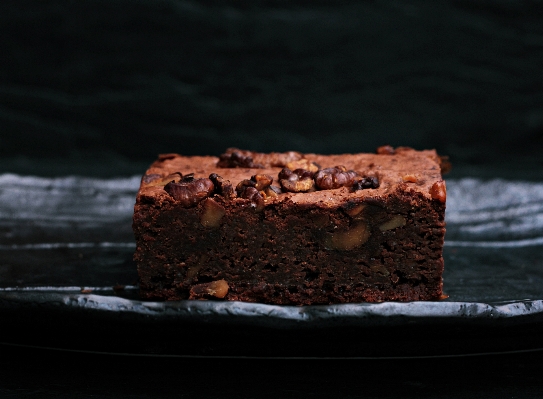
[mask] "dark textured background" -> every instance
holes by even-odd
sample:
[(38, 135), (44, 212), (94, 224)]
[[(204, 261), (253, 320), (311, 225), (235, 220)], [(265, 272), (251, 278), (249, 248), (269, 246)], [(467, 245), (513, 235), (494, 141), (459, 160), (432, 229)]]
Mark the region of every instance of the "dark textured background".
[[(517, 171), (529, 178), (543, 177), (543, 2), (503, 0), (395, 1), (333, 1), (105, 0), (51, 1), (7, 0), (0, 3), (0, 172), (50, 175), (71, 173), (102, 176), (138, 174), (160, 153), (219, 154), (230, 145), (264, 151), (289, 149), (327, 153), (369, 151), (384, 143), (425, 148), (434, 147), (454, 160), (456, 174), (515, 177)], [(504, 168), (503, 159), (515, 162)]]

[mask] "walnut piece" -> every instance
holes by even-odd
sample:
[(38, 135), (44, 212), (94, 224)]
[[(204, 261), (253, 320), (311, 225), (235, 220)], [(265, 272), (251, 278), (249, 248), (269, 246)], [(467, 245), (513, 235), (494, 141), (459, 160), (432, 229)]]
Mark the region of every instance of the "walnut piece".
[(430, 196), (435, 200), (440, 201), (438, 202), (445, 203), (446, 201), (446, 185), (444, 181), (440, 179), (440, 181), (435, 182), (431, 187), (429, 191)]
[(417, 183), (418, 181), (418, 177), (412, 174), (408, 174), (403, 176), (402, 175), (402, 180), (405, 182)]
[(265, 206), (264, 196), (255, 188), (256, 187), (248, 184), (257, 184), (251, 180), (244, 180), (238, 184), (236, 189), (240, 198), (247, 199), (251, 202), (251, 206), (253, 206), (258, 213), (263, 210)]
[(371, 237), (371, 233), (366, 223), (361, 221), (355, 224), (348, 229), (347, 230), (330, 233), (325, 240), (325, 247), (329, 249), (344, 250), (352, 250), (364, 244)]
[(344, 166), (337, 166), (335, 167), (322, 169), (316, 173), (314, 178), (316, 184), (318, 188), (323, 190), (334, 189), (347, 186), (353, 186), (356, 180), (359, 176), (358, 173), (352, 170), (347, 171)]
[(288, 163), (297, 161), (302, 159), (302, 154), (298, 152), (294, 151), (289, 151), (281, 153), (279, 152), (274, 152), (267, 154), (262, 154), (259, 158), (265, 157), (267, 160), (269, 165), (273, 167), (285, 167)]
[(265, 168), (262, 164), (255, 163), (253, 160), (253, 152), (249, 151), (242, 150), (235, 148), (228, 148), (225, 153), (221, 154), (217, 163), (217, 167), (226, 168), (234, 168), (238, 167), (251, 168)]
[(302, 169), (307, 170), (314, 173), (318, 171), (321, 168), (318, 164), (307, 159), (304, 158), (299, 160), (295, 161), (288, 162), (285, 166), (287, 168), (291, 170)]
[(206, 283), (198, 284), (191, 287), (189, 299), (202, 299), (208, 296), (212, 296), (218, 298), (223, 298), (227, 295), (229, 288), (228, 283), (223, 279), (219, 280)]
[(195, 205), (212, 194), (215, 188), (212, 181), (206, 178), (201, 178), (195, 179), (191, 173), (190, 175), (185, 176), (178, 182), (173, 181), (165, 185), (164, 190), (172, 197), (179, 202), (181, 206), (187, 208)]
[(406, 224), (406, 218), (400, 215), (395, 215), (389, 220), (380, 225), (379, 224), (379, 229), (382, 231), (392, 230), (393, 229), (407, 225)]
[(267, 187), (261, 192), (264, 196), (264, 198), (275, 198), (279, 196), (282, 192), (281, 188), (277, 186), (273, 185), (271, 185)]
[(296, 169), (293, 171), (285, 167), (280, 171), (278, 176), (281, 186), (285, 191), (290, 192), (307, 192), (315, 190), (315, 183), (313, 179), (314, 173), (308, 170), (302, 169)]
[(269, 175), (265, 174), (259, 174), (251, 176), (251, 180), (255, 182), (255, 186), (254, 186), (258, 191), (262, 191), (271, 185), (273, 181), (273, 177)]
[(345, 206), (344, 210), (346, 214), (353, 218), (357, 216), (365, 209), (366, 205), (364, 204), (349, 203)]
[(224, 179), (216, 173), (209, 174), (209, 179), (213, 182), (214, 186), (214, 192), (219, 195), (226, 199), (230, 199), (234, 197), (234, 190), (229, 180)]
[(220, 226), (221, 220), (226, 213), (224, 207), (211, 198), (206, 198), (203, 202), (203, 211), (200, 217), (200, 222), (204, 227), (213, 228), (217, 228)]
[(236, 192), (240, 198), (249, 199), (257, 212), (263, 211), (265, 204), (264, 199), (275, 194), (274, 190), (270, 188), (273, 181), (273, 177), (263, 174), (252, 175), (251, 179), (242, 180), (236, 187)]

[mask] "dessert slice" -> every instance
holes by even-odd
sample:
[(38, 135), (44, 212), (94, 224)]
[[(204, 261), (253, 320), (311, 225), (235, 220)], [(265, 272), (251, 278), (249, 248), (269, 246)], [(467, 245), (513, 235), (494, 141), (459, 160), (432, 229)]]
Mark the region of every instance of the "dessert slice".
[(317, 155), (294, 152), (267, 154), (231, 149), (219, 157), (166, 154), (153, 163), (142, 179), (135, 206), (133, 224), (137, 247), (134, 257), (137, 264), (142, 298), (171, 300), (192, 299), (219, 299), (297, 305), (360, 302), (434, 300), (442, 298), (443, 249), (446, 190), (441, 174), (441, 159), (434, 150), (417, 151), (403, 147), (395, 149), (386, 146), (379, 148), (376, 154)]

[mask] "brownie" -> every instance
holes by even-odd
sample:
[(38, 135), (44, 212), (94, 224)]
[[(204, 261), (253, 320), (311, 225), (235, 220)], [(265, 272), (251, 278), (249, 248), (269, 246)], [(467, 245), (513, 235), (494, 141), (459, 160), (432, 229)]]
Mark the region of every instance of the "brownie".
[(158, 300), (210, 299), (297, 305), (361, 302), (435, 300), (443, 298), (442, 285), (446, 190), (441, 169), (445, 164), (434, 150), (417, 151), (410, 148), (383, 146), (374, 154), (321, 155), (292, 152), (266, 154), (229, 148), (221, 157), (165, 154), (152, 164), (142, 179), (135, 206), (133, 224), (137, 247), (134, 257), (137, 264), (142, 298)]

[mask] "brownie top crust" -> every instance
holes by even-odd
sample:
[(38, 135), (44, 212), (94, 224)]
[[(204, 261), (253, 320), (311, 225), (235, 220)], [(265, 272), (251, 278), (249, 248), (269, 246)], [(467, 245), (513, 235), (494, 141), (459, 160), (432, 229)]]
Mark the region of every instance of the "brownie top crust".
[(172, 195), (165, 190), (167, 183), (189, 175), (194, 179), (207, 179), (214, 173), (235, 188), (255, 175), (266, 175), (272, 178), (272, 185), (280, 186), (281, 173), (284, 169), (303, 170), (313, 167), (317, 170), (331, 170), (337, 167), (348, 175), (351, 171), (355, 179), (369, 178), (378, 183), (364, 189), (353, 189), (352, 184), (347, 184), (339, 187), (323, 185), (324, 189), (318, 186), (303, 192), (292, 192), (283, 188), (278, 195), (265, 197), (264, 205), (286, 201), (290, 201), (299, 205), (309, 205), (327, 208), (334, 207), (344, 202), (345, 198), (362, 200), (369, 197), (385, 197), (400, 188), (406, 188), (419, 192), (427, 198), (445, 202), (445, 188), (441, 175), (444, 164), (434, 149), (418, 151), (405, 147), (393, 149), (387, 146), (378, 148), (377, 153), (324, 155), (294, 152), (276, 153), (262, 153), (240, 150), (232, 148), (219, 157), (211, 156), (184, 156), (177, 154), (163, 154), (151, 166), (143, 177), (138, 195), (138, 202), (143, 199), (153, 199), (153, 202), (169, 202), (173, 200)]

